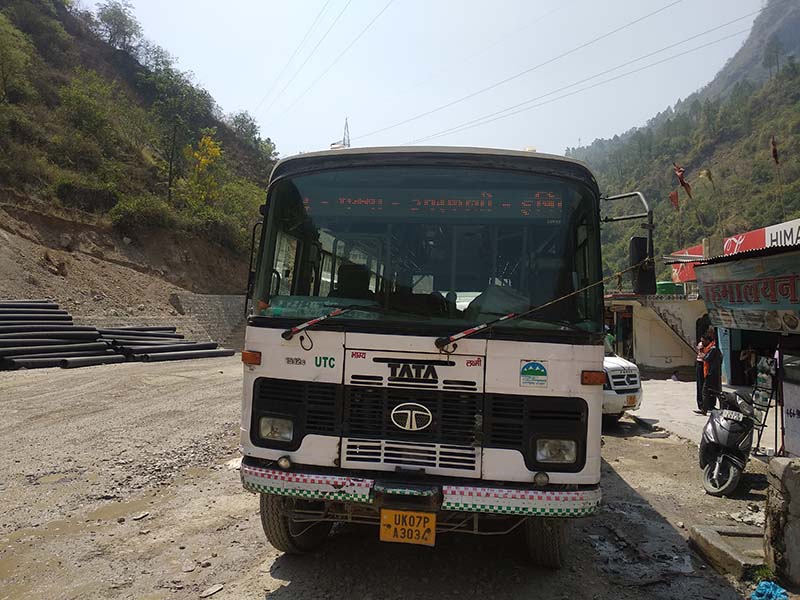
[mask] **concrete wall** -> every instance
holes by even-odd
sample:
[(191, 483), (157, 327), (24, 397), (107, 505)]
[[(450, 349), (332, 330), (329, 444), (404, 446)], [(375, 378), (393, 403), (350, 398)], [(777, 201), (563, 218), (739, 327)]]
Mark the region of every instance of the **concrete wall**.
[(774, 458), (769, 462), (768, 477), (769, 485), (766, 510), (765, 547), (765, 554), (768, 566), (782, 579), (791, 585), (800, 586), (800, 459)]
[(633, 322), (634, 354), (636, 363), (641, 366), (657, 369), (676, 369), (680, 367), (688, 367), (693, 368), (696, 356), (692, 348), (688, 347), (657, 313), (656, 309), (690, 342), (694, 342), (696, 321), (707, 311), (704, 302), (697, 300), (688, 300), (671, 297), (663, 299), (653, 298), (645, 305), (636, 300), (613, 300), (612, 305), (633, 305)]
[(171, 302), (174, 308), (180, 313), (193, 317), (204, 327), (211, 339), (233, 349), (241, 349), (244, 341), (244, 329), (243, 325), (245, 321), (244, 310), (245, 297), (241, 295), (211, 295), (186, 293), (173, 295)]
[(104, 328), (112, 328), (118, 326), (173, 326), (188, 339), (198, 341), (214, 341), (225, 347), (241, 350), (244, 342), (245, 323), (243, 295), (213, 295), (187, 293), (171, 295), (170, 302), (178, 314), (165, 317), (142, 316), (125, 314), (101, 316), (75, 317), (76, 324), (84, 324)]

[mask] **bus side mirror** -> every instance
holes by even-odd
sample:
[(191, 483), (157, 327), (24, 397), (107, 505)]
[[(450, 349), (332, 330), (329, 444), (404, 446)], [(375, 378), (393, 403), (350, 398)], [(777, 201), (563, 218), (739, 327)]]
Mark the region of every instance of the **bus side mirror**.
[(252, 296), (255, 276), (253, 261), (255, 253), (256, 243), (256, 238), (259, 228), (263, 226), (263, 221), (257, 221), (252, 228), (251, 239), (250, 254), (248, 270), (248, 278), (245, 296), (245, 316), (247, 316), (249, 312), (249, 307), (248, 302)]
[(259, 206), (259, 212), (262, 217), (265, 217), (266, 215), (267, 209), (266, 211), (267, 207), (266, 203)]
[(655, 266), (653, 258), (648, 254), (648, 240), (646, 237), (637, 236), (630, 238), (629, 252), (633, 292), (638, 295), (654, 295), (656, 292), (656, 281)]

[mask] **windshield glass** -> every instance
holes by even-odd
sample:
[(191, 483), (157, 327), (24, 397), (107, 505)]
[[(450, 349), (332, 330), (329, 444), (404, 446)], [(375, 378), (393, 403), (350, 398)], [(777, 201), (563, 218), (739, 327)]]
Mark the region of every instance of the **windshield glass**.
[[(341, 319), (441, 322), (456, 329), (487, 321), (509, 312), (523, 312), (600, 280), (597, 200), (587, 188), (570, 180), (496, 169), (392, 166), (327, 170), (277, 181), (270, 189), (269, 214), (260, 257), (254, 297), (256, 315), (308, 319), (329, 313), (336, 306), (364, 305), (366, 310), (349, 310)], [(602, 287), (597, 286), (525, 318), (503, 323), (502, 328), (574, 328), (601, 331)]]

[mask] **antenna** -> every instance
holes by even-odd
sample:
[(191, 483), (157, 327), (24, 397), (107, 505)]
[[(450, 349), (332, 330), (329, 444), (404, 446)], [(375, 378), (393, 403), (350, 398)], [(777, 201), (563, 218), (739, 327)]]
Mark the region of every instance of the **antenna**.
[(330, 149), (337, 149), (350, 148), (350, 137), (348, 120), (346, 117), (344, 127), (343, 136), (341, 140), (334, 142), (330, 144)]
[(345, 148), (350, 148), (350, 139), (349, 126), (347, 116), (345, 120), (344, 129), (342, 143)]

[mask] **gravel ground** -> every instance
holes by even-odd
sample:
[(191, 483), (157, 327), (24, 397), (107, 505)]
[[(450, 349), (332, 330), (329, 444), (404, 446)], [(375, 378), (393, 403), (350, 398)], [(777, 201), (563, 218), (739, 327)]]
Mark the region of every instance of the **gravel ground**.
[(737, 499), (714, 499), (702, 493), (695, 446), (665, 433), (651, 433), (626, 420), (604, 436), (604, 502), (600, 515), (574, 523), (569, 561), (560, 572), (539, 571), (526, 565), (519, 539), (441, 535), (435, 548), (380, 544), (372, 528), (337, 527), (327, 545), (313, 556), (301, 558), (282, 555), (267, 544), (260, 529), (256, 497), (243, 491), (239, 482), (237, 444), (241, 375), (239, 360), (226, 358), (178, 363), (138, 363), (71, 370), (44, 370), (0, 374), (0, 472), (0, 600), (30, 598), (198, 598), (217, 589), (213, 599), (406, 598), (742, 598), (747, 590), (713, 572), (686, 545), (687, 528), (693, 524), (728, 523), (732, 516), (762, 506), (766, 485), (763, 466), (753, 461)]

